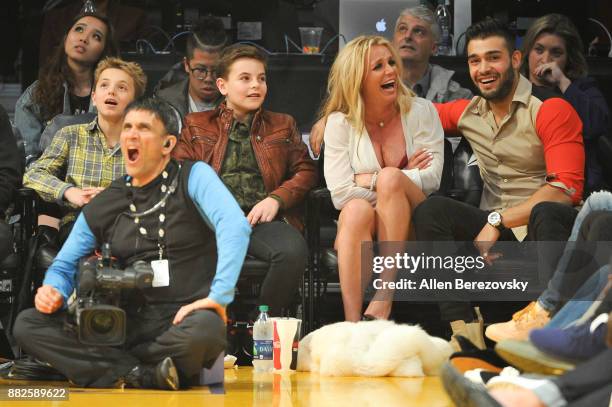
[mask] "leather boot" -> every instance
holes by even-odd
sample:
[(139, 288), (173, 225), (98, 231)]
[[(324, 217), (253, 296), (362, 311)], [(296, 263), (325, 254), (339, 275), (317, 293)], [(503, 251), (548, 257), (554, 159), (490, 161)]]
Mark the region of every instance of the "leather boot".
[(138, 365), (133, 368), (124, 379), (126, 387), (151, 389), (152, 388), (166, 390), (179, 390), (179, 377), (175, 365), (170, 357), (167, 357), (155, 366), (149, 365)]
[(484, 332), (484, 323), (479, 307), (473, 307), (477, 318), (472, 322), (467, 323), (462, 320), (458, 320), (450, 322), (452, 333), (450, 344), (456, 352), (460, 351), (461, 349), (454, 337), (456, 335), (460, 335), (467, 338), (480, 349), (486, 349), (483, 332)]
[(518, 340), (528, 340), (530, 332), (536, 329), (540, 329), (546, 326), (551, 318), (548, 311), (543, 308), (535, 301), (530, 303), (527, 307), (515, 313), (510, 321), (492, 324), (488, 326), (485, 333), (487, 337), (493, 341), (498, 342), (509, 339)]

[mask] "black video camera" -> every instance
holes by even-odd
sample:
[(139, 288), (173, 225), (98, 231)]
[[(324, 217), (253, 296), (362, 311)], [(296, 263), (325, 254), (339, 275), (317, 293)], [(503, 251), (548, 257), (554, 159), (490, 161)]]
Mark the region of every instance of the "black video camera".
[(150, 263), (140, 260), (123, 269), (117, 268), (113, 261), (109, 244), (105, 243), (102, 248), (102, 256), (80, 260), (79, 269), (76, 308), (76, 320), (79, 341), (84, 344), (91, 345), (117, 346), (124, 343), (126, 336), (126, 312), (120, 308), (121, 294), (122, 289), (146, 288), (151, 287), (154, 275)]

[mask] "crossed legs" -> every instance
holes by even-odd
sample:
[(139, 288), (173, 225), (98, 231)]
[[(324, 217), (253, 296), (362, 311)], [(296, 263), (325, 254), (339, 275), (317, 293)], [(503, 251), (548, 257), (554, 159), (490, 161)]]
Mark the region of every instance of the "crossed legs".
[[(361, 243), (376, 240), (381, 241), (404, 241), (408, 239), (410, 232), (412, 210), (426, 198), (423, 192), (405, 175), (399, 169), (388, 167), (379, 172), (376, 188), (377, 198), (376, 208), (364, 199), (353, 199), (341, 211), (338, 226), (338, 232), (335, 245), (338, 252), (338, 263), (345, 319), (349, 321), (358, 321), (361, 317), (364, 290), (371, 277), (371, 270), (362, 270)], [(390, 316), (392, 296), (387, 293), (377, 293), (367, 308), (365, 313), (376, 318), (386, 319)], [(395, 278), (395, 270), (388, 270), (380, 277), (387, 281)], [(385, 255), (383, 247), (380, 255)]]

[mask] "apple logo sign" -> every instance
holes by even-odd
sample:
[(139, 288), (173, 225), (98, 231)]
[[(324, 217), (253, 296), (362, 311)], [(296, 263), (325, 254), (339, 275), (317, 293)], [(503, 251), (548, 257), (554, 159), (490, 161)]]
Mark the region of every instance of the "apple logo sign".
[(386, 23), (384, 18), (380, 18), (382, 19), (376, 22), (376, 30), (379, 32), (385, 32), (386, 30)]

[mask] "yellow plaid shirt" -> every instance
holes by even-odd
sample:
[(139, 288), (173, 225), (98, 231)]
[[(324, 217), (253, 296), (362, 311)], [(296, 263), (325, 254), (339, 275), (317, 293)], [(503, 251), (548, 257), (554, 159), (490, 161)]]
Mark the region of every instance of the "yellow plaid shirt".
[[(25, 174), (23, 182), (24, 186), (36, 190), (40, 197), (47, 202), (56, 202), (62, 205), (67, 205), (75, 209), (71, 204), (64, 200), (64, 192), (71, 187), (83, 188), (92, 187), (106, 187), (115, 179), (125, 174), (125, 167), (119, 144), (113, 147), (108, 147), (106, 140), (95, 119), (92, 123), (68, 126), (57, 132), (51, 143), (45, 150), (40, 158), (29, 166)], [(76, 211), (70, 211), (61, 221), (62, 225), (75, 219)]]

